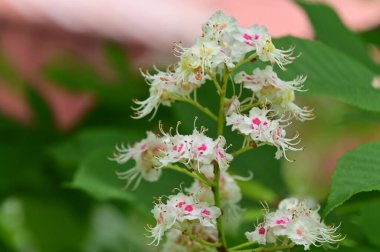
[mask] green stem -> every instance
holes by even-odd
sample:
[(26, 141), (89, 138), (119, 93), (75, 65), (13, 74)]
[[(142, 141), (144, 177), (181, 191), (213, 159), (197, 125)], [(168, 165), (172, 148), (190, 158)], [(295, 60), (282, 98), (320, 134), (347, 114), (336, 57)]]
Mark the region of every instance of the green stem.
[[(222, 87), (220, 93), (219, 111), (217, 121), (217, 135), (222, 137), (223, 132), (225, 117), (224, 111), (225, 105), (225, 101), (228, 83), (228, 77), (230, 73), (226, 65), (225, 70), (223, 76), (223, 80)], [(221, 209), (220, 191), (219, 187), (220, 175), (220, 169), (218, 164), (215, 160), (213, 163), (214, 169), (214, 182), (212, 188), (213, 193), (215, 202), (215, 206)], [(217, 249), (221, 252), (227, 251), (227, 244), (224, 232), (222, 215), (217, 218), (217, 227), (219, 239), (221, 246)]]
[(245, 152), (250, 150), (253, 149), (253, 146), (249, 146), (251, 145), (244, 147), (232, 153), (233, 157), (235, 157), (241, 154), (245, 153)]
[(249, 58), (243, 59), (239, 62), (237, 63), (233, 69), (231, 69), (231, 72), (235, 70), (244, 64), (248, 62), (250, 62), (256, 59), (257, 55), (258, 54), (254, 53), (253, 54), (248, 57)]
[(194, 106), (206, 114), (211, 118), (216, 121), (217, 121), (217, 116), (213, 113), (207, 108), (190, 98), (182, 97), (176, 97), (175, 100), (180, 101), (186, 102)]
[(221, 88), (217, 79), (215, 75), (210, 72), (207, 72), (207, 73), (211, 78), (219, 94), (222, 92), (222, 88)]
[(241, 113), (251, 109), (252, 108), (257, 106), (261, 104), (261, 102), (257, 102), (243, 106), (242, 107), (240, 110)]
[(185, 168), (180, 167), (175, 165), (170, 165), (168, 166), (164, 166), (167, 168), (181, 173), (189, 176), (195, 179), (200, 181), (206, 185), (210, 187), (212, 187), (212, 183), (202, 174), (198, 173), (194, 171), (190, 171)]
[[(214, 182), (212, 186), (212, 189), (215, 201), (215, 206), (221, 209), (220, 190), (219, 186), (220, 174), (220, 169), (218, 164), (215, 160), (213, 163), (214, 169)], [(217, 218), (217, 228), (218, 232), (219, 240), (221, 244), (218, 250), (222, 252), (227, 251), (227, 244), (224, 232), (222, 215)]]
[(223, 81), (222, 90), (220, 94), (220, 98), (219, 109), (217, 124), (217, 135), (219, 136), (223, 135), (223, 131), (225, 118), (224, 110), (225, 108), (225, 101), (228, 83), (228, 77), (230, 72), (229, 71), (226, 66), (226, 69), (223, 75)]
[(212, 243), (199, 238), (197, 236), (190, 234), (187, 235), (193, 240), (198, 242), (203, 245), (213, 247), (218, 247), (222, 244), (216, 243)]
[(246, 252), (271, 252), (281, 250), (294, 248), (293, 247), (296, 245), (292, 243), (289, 244), (283, 245), (271, 247), (261, 247), (253, 249), (235, 250), (233, 251)]
[(230, 248), (227, 250), (237, 250), (250, 246), (257, 244), (257, 241), (248, 241), (250, 242), (246, 242), (236, 246)]

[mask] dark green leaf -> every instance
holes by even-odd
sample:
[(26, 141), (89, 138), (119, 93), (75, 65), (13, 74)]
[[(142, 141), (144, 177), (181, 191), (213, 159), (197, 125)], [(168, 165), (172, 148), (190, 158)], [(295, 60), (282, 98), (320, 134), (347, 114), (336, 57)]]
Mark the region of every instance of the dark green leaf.
[(363, 204), (362, 207), (361, 216), (360, 221), (361, 227), (363, 231), (371, 243), (376, 246), (380, 248), (380, 239), (379, 241), (380, 233), (380, 202), (374, 202), (376, 203), (367, 204)]
[(81, 162), (79, 169), (76, 173), (73, 181), (71, 185), (72, 187), (81, 189), (87, 192), (99, 200), (104, 200), (115, 199), (129, 202), (133, 199), (133, 195), (128, 191), (122, 190), (124, 182), (118, 179), (115, 173), (120, 167), (114, 162), (110, 161), (108, 158), (113, 149), (103, 148), (93, 152), (85, 157)]
[(339, 161), (334, 173), (332, 185), (326, 206), (324, 210), (325, 216), (337, 207), (341, 205), (350, 198), (357, 193), (378, 190), (380, 190), (380, 142), (364, 145), (363, 145), (346, 153)]
[(77, 252), (81, 251), (81, 247), (86, 229), (85, 220), (79, 218), (74, 210), (60, 200), (49, 198), (44, 199), (40, 198), (27, 198), (23, 200), (23, 204), (25, 213), (25, 224), (31, 234), (33, 239), (40, 251), (59, 252), (70, 251)]
[[(296, 60), (293, 64), (289, 65), (287, 71), (280, 73), (286, 79), (292, 79), (301, 74), (308, 76), (305, 86), (308, 91), (302, 93), (303, 95), (314, 96), (328, 96), (365, 110), (376, 112), (380, 112), (380, 91), (373, 88), (371, 84), (375, 75), (371, 70), (361, 63), (335, 49), (317, 42), (289, 37), (276, 40), (276, 45), (281, 46), (288, 47), (292, 45), (296, 47), (297, 52), (302, 52), (302, 56)], [(251, 68), (254, 66), (248, 66)]]
[(299, 5), (306, 11), (313, 26), (317, 39), (322, 42), (332, 47), (345, 53), (349, 56), (357, 60), (373, 71), (378, 72), (380, 71), (379, 66), (374, 63), (369, 54), (368, 46), (362, 41), (362, 39), (347, 28), (333, 9), (326, 5), (318, 3), (307, 3), (303, 1), (299, 1)]
[(86, 158), (86, 156), (99, 149), (107, 149), (109, 150), (108, 154), (111, 154), (117, 144), (136, 141), (143, 137), (145, 133), (137, 130), (127, 130), (112, 128), (96, 128), (92, 129), (88, 129), (84, 130), (73, 137), (61, 143), (51, 147), (49, 151), (55, 159), (56, 161), (65, 166), (78, 166), (81, 161)]

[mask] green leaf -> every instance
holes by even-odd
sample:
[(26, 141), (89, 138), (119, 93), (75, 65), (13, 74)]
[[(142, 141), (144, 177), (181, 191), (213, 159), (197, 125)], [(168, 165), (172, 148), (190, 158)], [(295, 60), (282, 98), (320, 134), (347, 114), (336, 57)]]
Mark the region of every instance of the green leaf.
[[(292, 79), (298, 75), (303, 74), (309, 76), (304, 87), (309, 91), (301, 93), (304, 95), (313, 96), (327, 96), (341, 101), (368, 111), (380, 112), (380, 90), (374, 89), (371, 85), (372, 81), (376, 74), (361, 63), (335, 49), (318, 42), (311, 41), (289, 37), (286, 37), (276, 40), (276, 46), (287, 47), (293, 45), (296, 47), (296, 51), (302, 53), (302, 56), (298, 58), (295, 62), (287, 67), (287, 71), (278, 74), (286, 79)], [(248, 64), (251, 69), (254, 64)]]
[(118, 77), (118, 81), (121, 82), (126, 82), (123, 84), (127, 84), (128, 81), (131, 81), (131, 77), (133, 80), (136, 75), (131, 71), (133, 68), (130, 64), (127, 57), (126, 58), (126, 54), (121, 45), (114, 42), (109, 42), (105, 45), (104, 50), (104, 54), (113, 70), (117, 71)]
[(377, 27), (372, 30), (365, 31), (359, 35), (368, 43), (373, 44), (377, 46), (378, 47), (380, 47), (380, 27)]
[(348, 29), (343, 23), (335, 11), (327, 5), (318, 3), (308, 3), (299, 1), (299, 5), (306, 11), (311, 22), (318, 40), (332, 47), (345, 53), (349, 56), (359, 61), (373, 71), (378, 72), (380, 71), (379, 66), (375, 64), (369, 54), (368, 47), (360, 37)]
[(244, 196), (251, 199), (258, 201), (264, 201), (270, 204), (274, 204), (278, 199), (278, 197), (276, 193), (270, 188), (255, 180), (251, 180), (253, 181), (243, 182), (239, 182), (239, 185)]
[(113, 161), (107, 159), (113, 151), (108, 148), (103, 148), (93, 152), (82, 161), (78, 170), (75, 175), (73, 181), (69, 186), (82, 190), (86, 192), (99, 200), (109, 200), (113, 199), (125, 202), (133, 202), (133, 206), (137, 209), (147, 212), (151, 208), (153, 198), (158, 196), (172, 194), (173, 188), (177, 188), (184, 187), (183, 183), (185, 182), (187, 187), (189, 185), (190, 179), (179, 173), (168, 170), (164, 170), (162, 175), (157, 182), (150, 182), (142, 181), (139, 187), (134, 192), (130, 188), (123, 190), (126, 181), (119, 180), (114, 172), (118, 171), (122, 171), (131, 167), (131, 165), (120, 165)]
[(379, 214), (380, 210), (380, 202), (375, 202), (368, 204), (362, 205), (361, 216), (360, 221), (361, 227), (368, 239), (372, 244), (380, 248), (380, 239), (379, 241), (380, 233), (380, 218)]
[(363, 145), (353, 150), (347, 152), (339, 161), (334, 174), (331, 188), (326, 207), (325, 206), (324, 213), (325, 216), (337, 207), (341, 205), (350, 198), (357, 193), (378, 190), (380, 190), (380, 142), (372, 143), (371, 144)]
[(143, 235), (147, 233), (145, 229), (146, 225), (150, 221), (138, 215), (133, 209), (128, 209), (132, 211), (121, 210), (110, 204), (99, 204), (94, 210), (91, 216), (91, 220), (90, 233), (86, 242), (84, 252), (105, 251), (119, 252), (132, 251), (136, 252), (141, 251), (147, 252), (152, 251), (156, 251), (157, 247), (146, 245), (151, 240)]
[(65, 166), (78, 166), (81, 161), (86, 158), (86, 156), (99, 149), (103, 149), (108, 148), (110, 154), (114, 149), (115, 145), (125, 142), (133, 142), (145, 136), (143, 132), (137, 130), (112, 128), (104, 128), (85, 129), (73, 137), (63, 142), (51, 147), (49, 151), (56, 161)]
[(81, 218), (77, 214), (77, 210), (72, 209), (70, 205), (57, 199), (51, 198), (39, 198), (30, 197), (23, 199), (25, 225), (32, 237), (34, 242), (39, 249), (39, 251), (60, 252), (69, 251), (77, 252), (81, 251), (81, 244), (83, 241), (86, 230), (86, 220)]
[(79, 169), (75, 175), (74, 179), (70, 186), (83, 190), (100, 200), (104, 200), (115, 199), (129, 202), (134, 199), (133, 195), (128, 191), (122, 189), (125, 182), (118, 179), (115, 173), (120, 167), (117, 163), (109, 160), (106, 158), (112, 153), (112, 149), (104, 148), (93, 152), (84, 159), (81, 163)]

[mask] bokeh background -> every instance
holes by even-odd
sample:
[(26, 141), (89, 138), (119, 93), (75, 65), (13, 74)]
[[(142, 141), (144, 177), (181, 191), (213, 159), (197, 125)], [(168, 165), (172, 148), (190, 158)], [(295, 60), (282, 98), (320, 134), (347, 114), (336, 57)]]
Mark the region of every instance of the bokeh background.
[[(142, 0), (136, 1), (122, 0), (0, 0), (0, 251), (46, 252), (65, 251), (143, 251), (156, 250), (146, 247), (143, 225), (149, 222), (149, 208), (154, 195), (174, 187), (186, 179), (181, 177), (178, 184), (169, 183), (171, 174), (163, 179), (170, 185), (157, 190), (157, 185), (146, 185), (134, 192), (122, 191), (123, 183), (115, 178), (116, 164), (111, 169), (107, 156), (111, 156), (114, 145), (121, 142), (137, 140), (146, 130), (157, 128), (159, 117), (164, 123), (174, 124), (188, 108), (184, 106), (175, 109), (161, 108), (154, 121), (130, 119), (132, 98), (146, 98), (148, 89), (138, 71), (139, 68), (148, 69), (153, 65), (164, 66), (176, 60), (171, 51), (173, 42), (182, 41), (184, 45), (191, 45), (200, 32), (200, 27), (217, 9), (236, 17), (240, 25), (265, 24), (274, 38), (289, 35), (310, 39), (317, 39), (307, 14), (294, 2), (289, 0), (193, 1), (162, 0), (158, 1)], [(254, 172), (259, 181), (242, 185), (246, 197), (245, 206), (250, 209), (242, 221), (244, 225), (255, 223), (259, 212), (258, 200), (265, 200), (274, 205), (281, 197), (292, 195), (316, 198), (320, 203), (325, 201), (336, 162), (346, 151), (364, 143), (380, 139), (378, 115), (363, 116), (363, 112), (329, 98), (302, 97), (302, 101), (315, 107), (317, 119), (296, 127), (302, 134), (305, 151), (294, 155), (298, 162), (289, 164), (273, 160), (273, 150), (264, 148), (255, 154), (261, 163)], [(364, 41), (374, 62), (380, 64), (380, 0), (320, 0), (335, 11), (345, 25)], [(254, 191), (262, 192), (261, 199)], [(104, 176), (106, 182), (97, 180)], [(240, 170), (244, 176), (244, 166)]]

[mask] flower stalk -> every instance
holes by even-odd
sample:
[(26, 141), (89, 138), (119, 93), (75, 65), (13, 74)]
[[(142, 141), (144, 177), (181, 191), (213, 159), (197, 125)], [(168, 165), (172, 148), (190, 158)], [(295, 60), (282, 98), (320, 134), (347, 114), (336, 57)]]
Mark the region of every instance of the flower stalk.
[[(286, 81), (279, 78), (273, 67), (274, 63), (282, 70), (296, 58), (292, 56), (294, 47), (284, 50), (275, 47), (265, 27), (256, 25), (246, 28), (238, 26), (236, 20), (217, 11), (202, 27), (202, 34), (190, 48), (177, 44), (173, 50), (179, 61), (163, 72), (155, 68), (156, 73), (141, 72), (149, 86), (150, 95), (146, 100), (136, 101), (135, 118), (142, 118), (152, 113), (153, 117), (160, 106), (170, 106), (176, 102), (184, 102), (190, 104), (211, 118), (216, 124), (216, 139), (206, 136), (207, 128), (194, 126), (192, 134), (181, 134), (178, 123), (174, 133), (174, 128), (164, 132), (163, 124), (159, 124), (160, 136), (148, 131), (146, 138), (132, 145), (116, 147), (115, 156), (111, 159), (122, 165), (132, 159), (136, 164), (133, 168), (117, 173), (120, 179), (125, 179), (128, 186), (134, 183), (134, 190), (142, 180), (153, 182), (158, 181), (164, 169), (170, 169), (193, 178), (193, 183), (188, 187), (179, 189), (177, 194), (157, 198), (152, 211), (157, 225), (146, 228), (152, 245), (161, 246), (163, 251), (254, 252), (268, 252), (289, 249), (301, 244), (306, 251), (312, 245), (322, 245), (340, 242), (341, 237), (336, 234), (337, 227), (325, 225), (317, 212), (319, 208), (309, 205), (304, 201), (293, 198), (281, 200), (278, 210), (272, 213), (267, 208), (262, 223), (258, 224), (253, 231), (245, 233), (247, 242), (228, 248), (224, 225), (239, 221), (243, 210), (240, 205), (242, 193), (237, 180), (248, 180), (253, 177), (244, 178), (229, 174), (230, 162), (242, 154), (262, 145), (268, 145), (276, 147), (275, 159), (283, 157), (289, 161), (286, 151), (298, 151), (303, 149), (298, 147), (298, 134), (288, 137), (286, 127), (291, 124), (291, 119), (302, 121), (314, 119), (313, 110), (307, 106), (299, 107), (295, 102), (295, 91), (301, 91), (307, 77), (301, 75), (290, 81)], [(219, 98), (219, 105), (217, 115), (197, 101), (197, 90), (203, 85), (214, 85)], [(231, 154), (227, 152), (229, 146), (223, 135), (226, 126), (231, 126), (231, 130), (235, 131), (244, 137), (242, 147)], [(255, 68), (249, 72), (241, 71), (243, 64), (251, 64), (256, 61), (267, 63), (264, 68)], [(228, 84), (240, 86), (240, 93), (228, 92)], [(261, 247), (254, 248), (258, 243)], [(248, 90), (249, 94), (242, 93)]]

